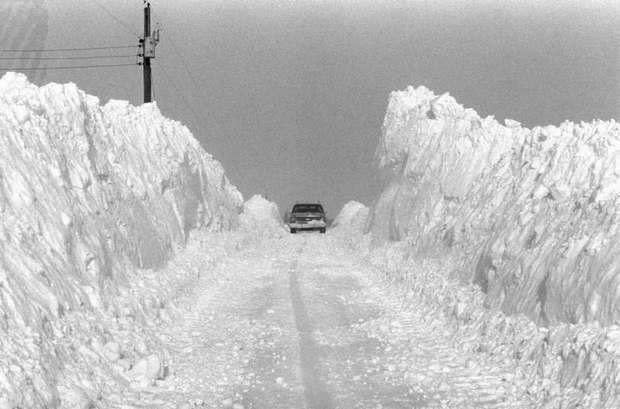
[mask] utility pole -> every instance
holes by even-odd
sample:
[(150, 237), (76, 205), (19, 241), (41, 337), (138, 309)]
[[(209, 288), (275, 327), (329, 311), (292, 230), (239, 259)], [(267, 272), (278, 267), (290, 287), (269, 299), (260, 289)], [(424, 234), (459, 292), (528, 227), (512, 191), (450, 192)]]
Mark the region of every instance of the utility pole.
[(151, 31), (151, 16), (150, 3), (148, 0), (144, 0), (144, 38), (140, 39), (140, 44), (142, 61), (141, 64), (143, 67), (143, 79), (144, 99), (144, 103), (148, 103), (152, 102), (152, 82), (151, 59), (155, 58), (155, 48), (159, 41), (159, 30)]

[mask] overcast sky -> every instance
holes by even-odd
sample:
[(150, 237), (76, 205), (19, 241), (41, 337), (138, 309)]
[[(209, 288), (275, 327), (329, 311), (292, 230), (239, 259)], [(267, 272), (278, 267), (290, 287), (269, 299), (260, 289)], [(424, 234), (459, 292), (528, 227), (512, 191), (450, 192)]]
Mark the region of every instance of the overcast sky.
[[(283, 212), (294, 200), (322, 200), (333, 216), (347, 200), (357, 199), (370, 205), (382, 186), (372, 162), (390, 90), (423, 84), (439, 93), (450, 92), (461, 104), (498, 119), (515, 118), (528, 126), (560, 123), (565, 120), (619, 119), (620, 107), (620, 1), (518, 0), (408, 1), (263, 1), (153, 0), (154, 22), (160, 22), (163, 30), (154, 65), (155, 98), (164, 114), (186, 123), (205, 148), (223, 163), (232, 182), (247, 196), (260, 192), (279, 204)], [(0, 48), (40, 48), (133, 45), (142, 29), (142, 0), (1, 0)], [(141, 74), (138, 66), (99, 69), (37, 72), (29, 74), (36, 83), (72, 81), (104, 102), (111, 98), (141, 102)], [(2, 61), (4, 67), (68, 65), (61, 61), (27, 61), (19, 62)], [(132, 57), (100, 61), (104, 63), (135, 61)], [(133, 48), (110, 54), (134, 54)]]

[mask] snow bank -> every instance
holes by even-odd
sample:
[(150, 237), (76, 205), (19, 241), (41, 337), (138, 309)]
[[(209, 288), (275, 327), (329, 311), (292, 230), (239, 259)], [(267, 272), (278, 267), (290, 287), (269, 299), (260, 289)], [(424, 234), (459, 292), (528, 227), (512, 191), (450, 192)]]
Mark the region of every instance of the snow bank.
[(580, 324), (561, 324), (546, 328), (538, 326), (522, 314), (507, 315), (496, 309), (489, 309), (485, 304), (485, 296), (477, 285), (465, 285), (452, 277), (454, 266), (450, 259), (411, 256), (406, 242), (396, 242), (372, 248), (366, 258), (375, 268), (375, 275), (394, 284), (398, 293), (407, 295), (401, 304), (420, 309), (430, 325), (439, 323), (452, 332), (455, 344), (465, 354), (477, 353), (483, 359), (490, 359), (499, 363), (507, 363), (516, 368), (515, 376), (530, 380), (527, 386), (528, 395), (536, 402), (532, 407), (549, 408), (620, 408), (620, 335), (620, 326), (602, 327), (598, 323)]
[[(473, 349), (484, 350), (522, 361), (524, 365), (549, 379), (550, 384), (540, 386), (557, 407), (618, 407), (620, 403), (620, 335), (620, 233), (618, 215), (620, 191), (620, 126), (614, 121), (575, 124), (567, 121), (559, 127), (538, 127), (531, 130), (510, 119), (503, 126), (492, 117), (480, 118), (475, 111), (461, 107), (449, 94), (438, 96), (424, 87), (391, 93), (377, 156), (379, 165), (389, 180), (370, 216), (369, 227), (376, 248), (371, 254), (376, 266), (391, 278), (406, 284), (414, 293), (453, 319), (463, 342), (470, 342)], [(553, 383), (563, 390), (554, 390)]]
[(348, 201), (343, 207), (332, 223), (332, 230), (337, 232), (342, 231), (346, 233), (355, 233), (359, 234), (364, 231), (370, 211), (368, 207), (361, 203), (356, 201)]
[(377, 238), (407, 241), (415, 251), (447, 255), (458, 259), (460, 278), (479, 284), (492, 304), (501, 306), (508, 313), (522, 312), (543, 325), (563, 322), (576, 323), (596, 320), (604, 324), (620, 323), (620, 222), (618, 218), (620, 178), (620, 127), (615, 121), (574, 124), (566, 121), (559, 127), (538, 127), (530, 130), (509, 119), (504, 127), (491, 117), (481, 118), (471, 109), (465, 109), (448, 95), (437, 96), (424, 87), (392, 93), (383, 127), (383, 137), (378, 152), (379, 166), (392, 172), (391, 183), (381, 196), (372, 216), (371, 230)]
[(284, 224), (281, 217), (277, 204), (266, 199), (259, 195), (255, 195), (244, 203), (242, 212), (240, 216), (240, 225), (243, 230), (263, 235), (281, 234), (285, 232)]
[[(242, 198), (236, 188), (229, 183), (220, 164), (202, 149), (187, 128), (162, 116), (154, 103), (135, 108), (123, 101), (112, 101), (101, 107), (97, 98), (87, 95), (72, 84), (50, 84), (40, 88), (29, 83), (24, 75), (8, 73), (0, 81), (0, 309), (0, 407), (56, 407), (68, 396), (86, 396), (105, 365), (118, 365), (131, 369), (132, 361), (121, 362), (109, 328), (128, 320), (148, 324), (149, 311), (159, 311), (162, 300), (148, 296), (143, 306), (129, 292), (136, 280), (144, 280), (137, 268), (156, 269), (165, 265), (177, 247), (185, 245), (191, 231), (197, 228), (217, 231), (235, 226)], [(154, 360), (145, 347), (138, 348), (147, 360), (147, 373), (154, 372)], [(84, 367), (87, 361), (94, 362), (95, 367)], [(121, 308), (118, 299), (130, 304)]]

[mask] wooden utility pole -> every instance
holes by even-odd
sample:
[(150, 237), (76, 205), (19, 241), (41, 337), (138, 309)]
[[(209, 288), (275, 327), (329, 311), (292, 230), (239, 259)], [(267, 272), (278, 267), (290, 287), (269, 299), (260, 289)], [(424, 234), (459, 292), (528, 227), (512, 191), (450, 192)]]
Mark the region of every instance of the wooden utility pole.
[(159, 29), (151, 33), (151, 17), (150, 2), (144, 0), (144, 38), (140, 40), (143, 74), (144, 103), (148, 103), (152, 102), (152, 82), (151, 59), (155, 58), (155, 48), (159, 40)]

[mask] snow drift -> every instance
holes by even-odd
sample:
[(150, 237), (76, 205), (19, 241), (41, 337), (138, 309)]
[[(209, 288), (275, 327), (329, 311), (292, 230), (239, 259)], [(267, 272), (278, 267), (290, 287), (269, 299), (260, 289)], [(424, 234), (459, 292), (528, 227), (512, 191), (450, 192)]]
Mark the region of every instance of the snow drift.
[(618, 218), (620, 187), (620, 126), (614, 121), (575, 124), (567, 121), (560, 126), (525, 128), (515, 121), (506, 119), (504, 126), (491, 117), (481, 118), (474, 110), (461, 107), (449, 94), (438, 96), (424, 87), (391, 93), (377, 154), (378, 164), (387, 177), (387, 185), (373, 208), (368, 227), (375, 245), (369, 259), (382, 271), (407, 285), (410, 290), (453, 319), (460, 339), (475, 349), (521, 361), (526, 371), (535, 371), (550, 380), (542, 389), (549, 407), (617, 407), (620, 403), (620, 257), (620, 222)]
[(240, 226), (243, 230), (261, 235), (266, 235), (281, 234), (285, 232), (284, 224), (281, 217), (277, 204), (266, 199), (260, 195), (255, 195), (244, 203), (242, 212), (240, 215)]
[(472, 109), (465, 109), (448, 95), (437, 96), (424, 87), (410, 89), (392, 93), (383, 127), (383, 137), (378, 152), (380, 166), (392, 173), (391, 183), (381, 196), (374, 211), (371, 230), (376, 237), (394, 240), (407, 240), (416, 251), (449, 255), (458, 259), (460, 278), (477, 283), (489, 295), (489, 301), (509, 313), (523, 312), (539, 323), (599, 321), (604, 324), (620, 323), (620, 221), (618, 215), (620, 192), (620, 127), (615, 121), (575, 124), (567, 121), (559, 127), (538, 127), (530, 130), (509, 119), (504, 127), (491, 117), (481, 118)]
[[(156, 269), (165, 265), (176, 248), (185, 244), (191, 231), (197, 228), (214, 231), (235, 227), (242, 198), (236, 188), (229, 183), (220, 164), (202, 149), (187, 128), (162, 116), (154, 103), (136, 107), (121, 101), (112, 101), (101, 107), (97, 98), (87, 95), (72, 84), (50, 84), (40, 88), (28, 82), (25, 76), (9, 72), (0, 81), (0, 295), (0, 407), (54, 407), (60, 404), (59, 385), (77, 384), (95, 376), (92, 368), (86, 373), (70, 373), (67, 368), (86, 359), (96, 347), (99, 337), (86, 334), (110, 334), (104, 323), (106, 317), (117, 323), (123, 318), (138, 319), (144, 306), (136, 305), (121, 308), (114, 300), (127, 295), (138, 268)], [(113, 341), (106, 349), (108, 355), (118, 355), (117, 345)], [(151, 357), (143, 365), (154, 372), (156, 359)], [(82, 393), (80, 388), (68, 391), (65, 396)]]
[(370, 210), (368, 207), (361, 203), (356, 201), (348, 201), (343, 207), (331, 225), (333, 231), (341, 231), (347, 234), (354, 233), (358, 234), (362, 233), (365, 229)]

